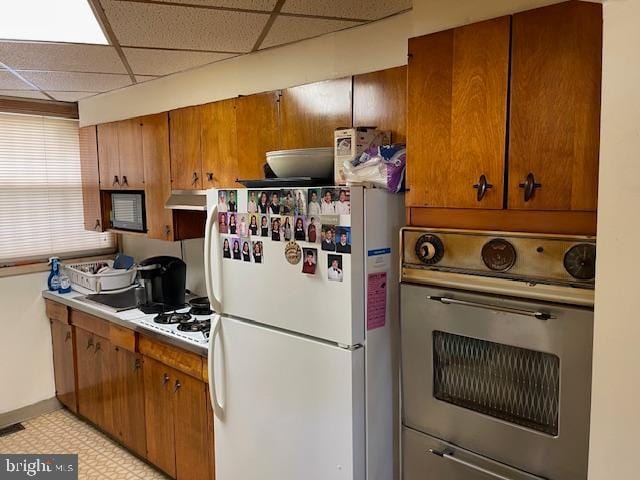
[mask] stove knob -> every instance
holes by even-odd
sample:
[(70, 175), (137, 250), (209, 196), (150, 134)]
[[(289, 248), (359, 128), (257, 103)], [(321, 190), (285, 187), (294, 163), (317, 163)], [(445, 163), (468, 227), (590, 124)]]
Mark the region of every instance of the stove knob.
[(422, 235), (417, 241), (415, 248), (415, 253), (422, 263), (429, 265), (433, 265), (439, 262), (444, 257), (444, 246), (439, 237), (431, 234)]

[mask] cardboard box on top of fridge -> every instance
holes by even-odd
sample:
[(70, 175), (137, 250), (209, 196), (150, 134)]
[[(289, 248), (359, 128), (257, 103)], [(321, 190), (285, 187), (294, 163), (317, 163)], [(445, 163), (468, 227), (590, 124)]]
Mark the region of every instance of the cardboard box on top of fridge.
[(371, 147), (376, 147), (391, 143), (391, 132), (379, 130), (375, 127), (354, 127), (356, 128), (338, 129), (334, 131), (334, 179), (337, 185), (346, 185), (343, 166), (345, 161), (349, 161), (360, 155), (366, 150)]

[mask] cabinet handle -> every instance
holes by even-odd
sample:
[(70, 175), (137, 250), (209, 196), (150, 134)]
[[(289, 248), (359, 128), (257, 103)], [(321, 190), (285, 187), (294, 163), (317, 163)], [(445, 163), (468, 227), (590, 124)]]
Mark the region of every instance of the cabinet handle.
[(484, 197), (488, 189), (494, 188), (492, 184), (488, 183), (486, 176), (482, 174), (479, 179), (478, 183), (473, 185), (473, 189), (477, 189), (477, 201), (481, 201)]
[(197, 172), (193, 172), (192, 179), (192, 185), (196, 185), (199, 179)]
[(168, 374), (166, 373), (164, 373), (163, 378), (163, 385), (165, 385), (169, 382), (170, 378)]
[(120, 185), (119, 177), (116, 175), (115, 174), (114, 179), (112, 183), (112, 186), (119, 185)]
[(536, 182), (533, 173), (529, 173), (526, 178), (524, 183), (519, 184), (519, 187), (524, 189), (524, 201), (527, 202), (533, 198), (536, 189), (542, 187), (542, 184)]
[(95, 353), (97, 353), (100, 349), (101, 351), (101, 344), (100, 342), (96, 342), (95, 349)]
[(141, 365), (142, 367), (140, 359), (136, 359), (134, 363), (134, 372), (136, 372), (141, 369)]
[(181, 384), (179, 380), (176, 380), (174, 386), (174, 393), (176, 393), (179, 389), (181, 386)]
[(207, 180), (210, 182), (212, 182), (214, 178), (214, 176), (213, 172), (208, 172), (206, 173), (207, 177)]
[(128, 183), (127, 176), (123, 175), (123, 178), (122, 176), (123, 181), (122, 185), (124, 186), (128, 186)]
[(169, 225), (166, 225), (165, 228), (165, 234), (168, 238), (171, 232), (171, 229)]
[(94, 227), (94, 230), (98, 230), (98, 232), (101, 228), (100, 221), (99, 219), (96, 219), (96, 223)]
[(71, 335), (72, 337), (71, 331), (67, 331), (65, 338), (65, 342), (66, 342), (71, 339)]
[(87, 349), (91, 348), (94, 344), (93, 342), (93, 338), (89, 338), (88, 340), (86, 349)]

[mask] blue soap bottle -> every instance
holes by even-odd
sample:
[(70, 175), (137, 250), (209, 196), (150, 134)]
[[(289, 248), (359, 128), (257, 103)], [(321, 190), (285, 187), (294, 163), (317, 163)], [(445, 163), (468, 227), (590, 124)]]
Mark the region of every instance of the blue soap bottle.
[(51, 270), (47, 280), (48, 286), (49, 291), (58, 291), (60, 287), (60, 275), (59, 277), (60, 268), (59, 264), (60, 260), (58, 257), (52, 257), (49, 259), (49, 263), (51, 266)]

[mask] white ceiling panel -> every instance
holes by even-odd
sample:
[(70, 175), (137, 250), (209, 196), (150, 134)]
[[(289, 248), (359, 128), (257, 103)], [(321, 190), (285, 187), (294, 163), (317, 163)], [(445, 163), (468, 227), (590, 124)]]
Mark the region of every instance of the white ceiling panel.
[(47, 91), (48, 94), (52, 96), (57, 100), (62, 101), (72, 102), (76, 102), (80, 99), (95, 95), (97, 94), (93, 92), (70, 92), (66, 91), (62, 92), (58, 91)]
[(199, 5), (215, 7), (222, 7), (240, 9), (245, 9), (267, 11), (271, 11), (276, 4), (276, 0), (160, 0), (158, 1), (184, 4)]
[(43, 72), (23, 71), (19, 73), (40, 88), (44, 90), (102, 92), (126, 86), (131, 85), (131, 81), (128, 75), (108, 74), (79, 73), (71, 72)]
[(22, 81), (17, 77), (8, 71), (0, 71), (0, 89), (9, 90), (34, 90), (34, 88), (26, 83)]
[(374, 20), (382, 18), (408, 9), (412, 7), (412, 0), (368, 0), (364, 2), (360, 0), (286, 0), (281, 12), (313, 15)]
[(109, 73), (127, 73), (115, 49), (110, 46), (67, 44), (55, 43), (0, 42), (0, 61), (14, 69), (92, 72)]
[(234, 55), (213, 53), (181, 51), (144, 49), (134, 48), (123, 48), (125, 55), (132, 69), (135, 74), (154, 75), (165, 75), (221, 60)]
[(169, 5), (164, 5), (133, 2), (124, 2), (113, 0), (102, 0), (102, 4), (112, 27), (121, 45), (130, 47), (141, 46), (164, 48), (243, 52), (250, 51), (270, 16), (267, 14), (234, 12)]
[(20, 97), (25, 98), (40, 99), (49, 100), (49, 98), (39, 91), (14, 90), (0, 90), (0, 96)]
[(259, 48), (265, 48), (288, 43), (309, 38), (359, 25), (357, 22), (337, 20), (316, 19), (300, 17), (294, 17), (278, 16), (262, 44)]

